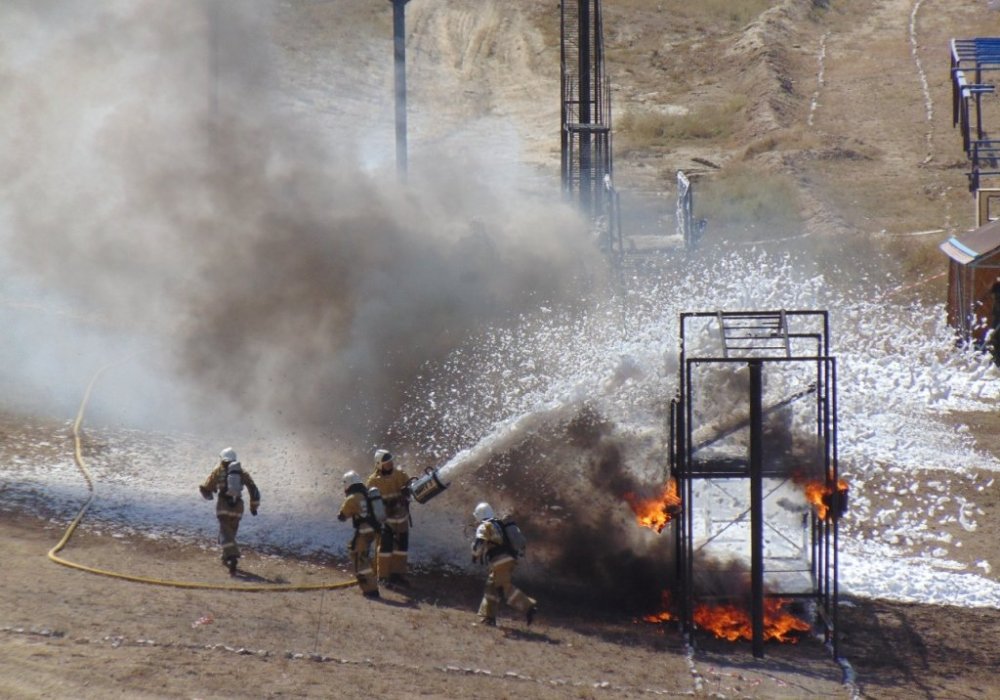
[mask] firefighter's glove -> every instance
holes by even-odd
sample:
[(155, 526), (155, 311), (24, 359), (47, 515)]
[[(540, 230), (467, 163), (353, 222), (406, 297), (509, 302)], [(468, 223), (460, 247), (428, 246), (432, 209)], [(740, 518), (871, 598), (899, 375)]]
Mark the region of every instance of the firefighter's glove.
[(199, 490), (203, 498), (207, 500), (212, 500), (213, 496), (211, 491), (207, 488), (203, 486), (199, 486)]
[(251, 505), (250, 507), (250, 511), (251, 515), (256, 516), (258, 511), (258, 506), (256, 505)]
[(342, 522), (346, 521), (347, 517), (344, 513), (339, 513), (337, 517), (340, 522)]

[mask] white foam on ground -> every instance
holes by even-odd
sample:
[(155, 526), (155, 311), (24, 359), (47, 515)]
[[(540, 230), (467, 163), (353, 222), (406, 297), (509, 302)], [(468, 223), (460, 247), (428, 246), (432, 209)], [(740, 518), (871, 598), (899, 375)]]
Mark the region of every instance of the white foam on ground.
[[(631, 298), (623, 325), (619, 308), (570, 317), (553, 313), (482, 341), (475, 361), (482, 380), (465, 382), (463, 396), (443, 395), (428, 414), (427, 449), (446, 455), (444, 472), (453, 477), (490, 450), (501, 448), (506, 437), (584, 400), (594, 401), (632, 446), (638, 471), (663, 462), (665, 439), (661, 409), (676, 387), (678, 318), (682, 310), (825, 309), (830, 311), (832, 351), (838, 362), (840, 474), (853, 484), (851, 508), (841, 524), (840, 592), (879, 599), (994, 607), (1000, 599), (1000, 586), (990, 578), (990, 562), (967, 566), (947, 559), (945, 550), (917, 553), (900, 531), (932, 540), (942, 523), (959, 522), (966, 531), (975, 531), (976, 503), (964, 500), (941, 508), (943, 474), (960, 480), (1000, 470), (998, 460), (975, 449), (971, 435), (940, 418), (950, 410), (992, 411), (1000, 391), (1000, 376), (987, 356), (956, 349), (942, 309), (881, 304), (875, 287), (868, 298), (845, 298), (829, 288), (821, 277), (802, 278), (787, 261), (754, 255), (729, 258)], [(90, 527), (144, 535), (213, 541), (215, 532), (214, 508), (198, 496), (196, 487), (212, 467), (218, 445), (109, 430), (101, 454), (89, 458), (98, 494), (86, 521)], [(265, 436), (240, 448), (247, 468), (257, 474), (265, 497), (259, 517), (246, 519), (240, 537), (247, 545), (291, 551), (342, 554), (351, 529), (333, 518), (340, 503), (339, 474), (346, 468), (328, 455), (310, 452), (299, 443)], [(0, 465), (0, 509), (23, 507), (41, 494), (68, 514), (86, 498), (86, 487), (69, 456), (53, 463), (37, 465), (8, 451)], [(466, 565), (467, 548), (461, 529), (469, 514), (454, 512), (444, 497), (413, 510), (417, 527), (411, 552), (414, 563)], [(913, 487), (907, 507), (865, 494), (890, 479)], [(468, 370), (469, 362), (457, 360), (439, 371)]]

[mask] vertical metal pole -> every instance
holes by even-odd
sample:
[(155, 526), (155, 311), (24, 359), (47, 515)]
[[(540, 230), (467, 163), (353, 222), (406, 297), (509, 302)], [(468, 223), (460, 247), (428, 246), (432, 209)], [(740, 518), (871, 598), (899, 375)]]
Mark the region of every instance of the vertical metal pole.
[[(816, 369), (816, 401), (817, 419), (816, 446), (817, 460), (822, 466), (824, 483), (829, 484), (829, 408), (826, 393), (828, 389), (826, 379), (824, 357), (818, 357)], [(825, 523), (817, 518), (814, 511), (809, 518), (812, 524), (813, 568), (814, 583), (819, 587), (818, 598), (822, 601), (826, 600), (827, 569), (829, 552), (827, 547), (826, 528)], [(817, 347), (817, 355), (826, 354), (822, 348)]]
[[(981, 112), (981, 101), (982, 93), (977, 90), (975, 93), (976, 113), (976, 118), (977, 140), (982, 140), (984, 135), (983, 132)], [(975, 80), (977, 85), (981, 85), (983, 80), (981, 67), (977, 56), (976, 63), (976, 76)]]
[[(832, 550), (832, 615), (833, 635), (832, 644), (834, 659), (840, 659), (839, 648), (839, 517), (831, 520), (833, 537)], [(830, 413), (830, 430), (832, 434), (831, 447), (831, 456), (833, 464), (833, 474), (835, 483), (839, 483), (839, 462), (837, 430), (836, 359), (829, 359), (828, 364), (830, 375), (828, 381), (828, 393), (829, 399), (832, 403)]]
[(568, 102), (569, 98), (566, 62), (566, 6), (560, 2), (560, 124), (562, 189), (565, 197), (571, 190), (571, 176), (569, 164), (569, 136), (568, 125), (569, 117)]
[(751, 360), (748, 364), (750, 379), (749, 413), (750, 417), (750, 487), (751, 509), (751, 571), (752, 605), (751, 614), (753, 655), (759, 658), (763, 656), (764, 616), (763, 555), (763, 455), (762, 362), (758, 360)]
[(684, 488), (681, 496), (684, 519), (683, 539), (684, 567), (682, 580), (683, 592), (683, 603), (682, 610), (684, 625), (684, 631), (692, 645), (694, 628), (693, 613), (694, 602), (693, 565), (694, 552), (693, 547), (693, 476), (691, 472), (692, 459), (691, 446), (693, 442), (691, 438), (693, 421), (693, 410), (691, 393), (692, 379), (692, 365), (686, 360), (684, 341), (684, 319), (682, 315), (681, 322), (681, 366), (684, 372), (682, 383), (683, 414), (681, 418), (684, 441), (682, 448), (682, 472), (684, 480)]
[(219, 94), (219, 44), (220, 0), (216, 0), (212, 4), (210, 16), (210, 72), (211, 90), (210, 99), (211, 117), (214, 129), (215, 122), (218, 118)]
[(592, 215), (592, 200), (593, 184), (591, 135), (587, 128), (592, 122), (591, 105), (591, 62), (590, 0), (578, 0), (579, 51), (578, 60), (579, 82), (579, 122), (582, 128), (580, 135), (580, 206), (588, 215)]
[(407, 130), (405, 40), (405, 5), (409, 0), (391, 0), (393, 4), (394, 73), (396, 154), (397, 172), (400, 178), (405, 178), (407, 170)]

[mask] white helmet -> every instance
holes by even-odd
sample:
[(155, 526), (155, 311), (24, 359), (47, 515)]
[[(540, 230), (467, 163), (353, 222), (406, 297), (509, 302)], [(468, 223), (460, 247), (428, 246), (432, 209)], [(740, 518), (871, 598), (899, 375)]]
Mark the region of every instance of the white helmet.
[(343, 484), (345, 489), (353, 485), (358, 484), (363, 484), (363, 482), (359, 475), (353, 470), (346, 472), (343, 476)]
[(480, 502), (475, 508), (473, 512), (474, 518), (478, 521), (493, 519), (495, 516), (493, 509), (488, 502)]
[(235, 451), (232, 447), (227, 447), (221, 451), (219, 456), (221, 461), (224, 462), (229, 463), (238, 461), (237, 455)]
[(393, 458), (389, 451), (384, 449), (378, 449), (374, 455), (374, 465), (377, 470), (384, 464), (393, 462)]

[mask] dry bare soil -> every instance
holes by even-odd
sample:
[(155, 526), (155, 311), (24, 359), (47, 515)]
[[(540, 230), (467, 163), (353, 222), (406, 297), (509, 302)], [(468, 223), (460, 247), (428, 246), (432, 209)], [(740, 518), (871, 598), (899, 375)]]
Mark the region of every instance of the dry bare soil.
[[(753, 659), (748, 646), (699, 637), (689, 649), (675, 630), (574, 603), (536, 581), (542, 613), (533, 627), (507, 615), (496, 630), (475, 624), (480, 581), (418, 568), (409, 591), (388, 591), (381, 602), (364, 601), (355, 589), (270, 593), (193, 590), (110, 579), (56, 565), (44, 555), (60, 538), (66, 522), (4, 508), (0, 513), (0, 696), (13, 698), (478, 697), (600, 698), (662, 696), (749, 698), (989, 698), (1000, 694), (1000, 654), (993, 643), (1000, 621), (996, 611), (843, 599), (840, 666), (819, 640), (807, 636), (796, 645), (768, 645), (764, 659)], [(947, 233), (973, 225), (959, 135), (951, 126), (948, 39), (996, 34), (1000, 17), (984, 0), (831, 0), (827, 9), (808, 0), (762, 3), (746, 18), (726, 3), (637, 0), (607, 0), (604, 23), (616, 118), (623, 123), (615, 175), (626, 202), (650, 209), (649, 221), (669, 210), (673, 173), (683, 168), (707, 188), (740, 169), (792, 183), (803, 229), (834, 257), (844, 246), (889, 246), (899, 266), (885, 271), (903, 283), (931, 279), (919, 292), (941, 300), (943, 288), (933, 250)], [(444, 3), (410, 2), (412, 110), (418, 140), (484, 113), (511, 121), (524, 133), (525, 158), (556, 173), (558, 159), (558, 13), (556, 2), (465, 0)], [(275, 38), (299, 72), (289, 82), (331, 100), (347, 84), (359, 98), (342, 109), (363, 111), (364, 99), (388, 85), (389, 3), (288, 0), (277, 6)], [(211, 553), (196, 547), (95, 534), (84, 527), (68, 548), (67, 557), (99, 567), (156, 572), (158, 578), (226, 583), (228, 578)], [(342, 561), (310, 561), (248, 553), (241, 582), (350, 581)], [(651, 113), (667, 114), (675, 106), (697, 114), (730, 113), (715, 132), (676, 138), (639, 129)], [(1000, 455), (995, 421), (969, 421), (983, 449)], [(986, 524), (1000, 524), (998, 503), (980, 498)], [(337, 52), (353, 55), (357, 65), (324, 65)], [(983, 527), (979, 548), (989, 551), (995, 527)], [(709, 237), (721, 246), (723, 226), (709, 223)], [(365, 35), (387, 37), (374, 48), (362, 40)]]

